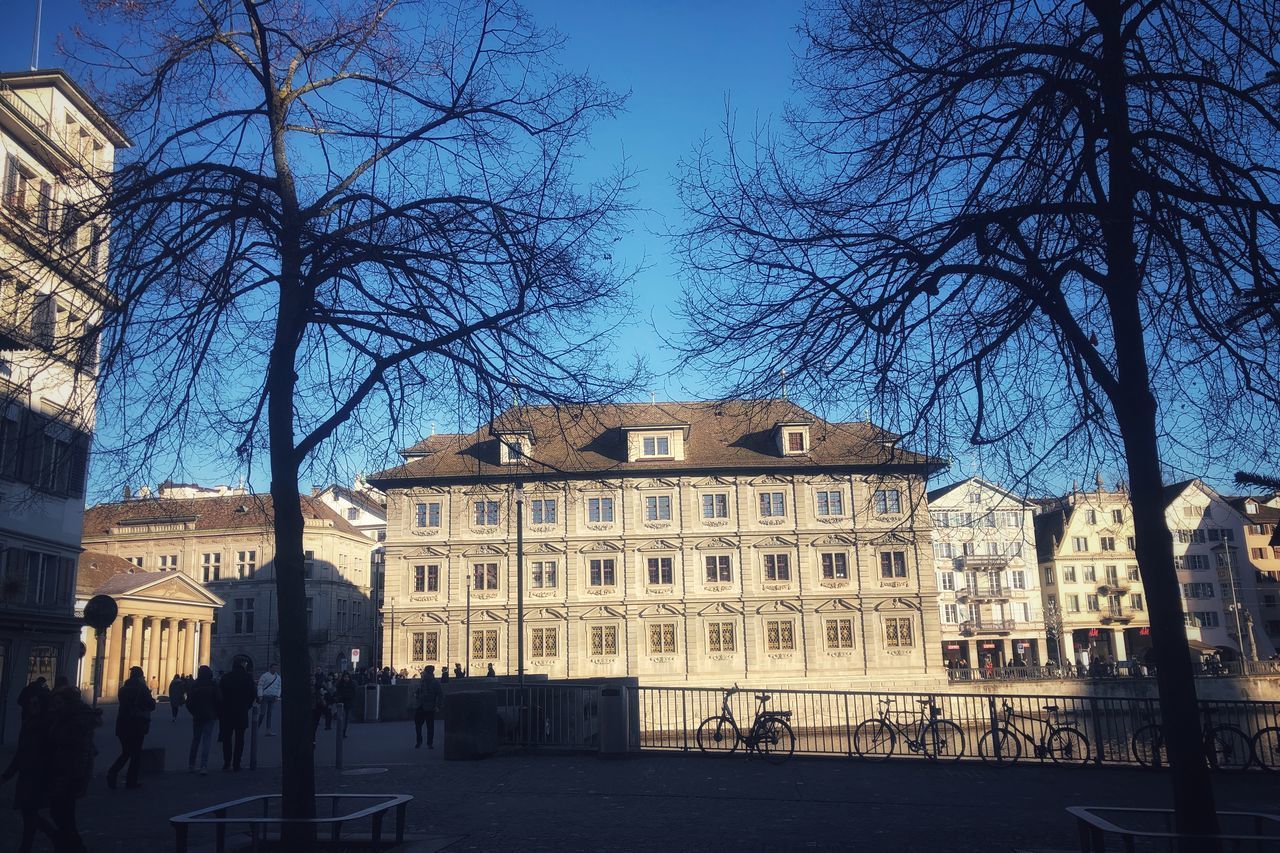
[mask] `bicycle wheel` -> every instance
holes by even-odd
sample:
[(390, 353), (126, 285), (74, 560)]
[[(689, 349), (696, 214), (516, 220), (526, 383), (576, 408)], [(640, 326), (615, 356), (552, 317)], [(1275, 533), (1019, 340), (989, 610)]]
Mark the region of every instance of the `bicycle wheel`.
[(795, 737), (788, 723), (783, 720), (774, 718), (766, 721), (757, 726), (755, 746), (757, 751), (773, 764), (784, 762), (794, 751), (795, 743)]
[(1226, 770), (1245, 770), (1254, 758), (1249, 737), (1238, 727), (1231, 725), (1215, 725), (1210, 728), (1206, 741), (1206, 751), (1211, 767)]
[(873, 718), (864, 721), (855, 729), (853, 739), (853, 750), (861, 757), (870, 761), (884, 761), (893, 754), (896, 743), (896, 735), (891, 727), (879, 719)]
[(1253, 740), (1252, 746), (1254, 758), (1264, 770), (1271, 771), (1280, 770), (1280, 727), (1266, 727), (1257, 732)]
[(1168, 762), (1164, 752), (1163, 736), (1161, 728), (1158, 724), (1149, 724), (1140, 728), (1134, 735), (1131, 742), (1134, 757), (1141, 766), (1156, 769), (1164, 767)]
[(1086, 764), (1090, 756), (1090, 750), (1088, 742), (1084, 735), (1077, 729), (1070, 727), (1063, 727), (1052, 730), (1046, 741), (1046, 750), (1048, 755), (1055, 764)]
[(700, 750), (704, 753), (726, 755), (732, 754), (737, 748), (741, 739), (739, 731), (733, 720), (724, 716), (712, 716), (703, 721), (698, 728), (696, 735), (696, 742)]
[(921, 732), (921, 750), (928, 759), (935, 761), (942, 760), (957, 761), (964, 753), (964, 733), (957, 724), (945, 719), (938, 719), (930, 722)]
[(1000, 727), (994, 731), (988, 730), (982, 735), (977, 744), (978, 755), (985, 761), (1005, 766), (1012, 765), (1020, 758), (1022, 750), (1021, 741), (1017, 734), (1006, 727)]

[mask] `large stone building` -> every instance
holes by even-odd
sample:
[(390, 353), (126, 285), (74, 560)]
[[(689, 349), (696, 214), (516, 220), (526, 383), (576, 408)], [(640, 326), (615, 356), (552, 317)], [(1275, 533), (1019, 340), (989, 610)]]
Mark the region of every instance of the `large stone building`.
[(1049, 650), (1055, 660), (1086, 665), (1094, 661), (1141, 660), (1150, 644), (1150, 631), (1143, 586), (1134, 550), (1133, 514), (1127, 491), (1106, 491), (1100, 478), (1095, 492), (1074, 491), (1046, 507), (1035, 519), (1036, 541), (1047, 623), (1054, 638)]
[(938, 615), (941, 621), (943, 655), (950, 665), (960, 667), (1003, 666), (1009, 664), (1039, 665), (1048, 662), (1039, 572), (1035, 555), (1034, 514), (1037, 506), (975, 476), (927, 493), (933, 528), (933, 549), (938, 581)]
[[(85, 511), (84, 546), (127, 560), (143, 572), (183, 572), (225, 602), (213, 626), (210, 663), (217, 669), (229, 669), (236, 656), (246, 656), (259, 670), (278, 658), (274, 562), (273, 504), (270, 496), (249, 494), (236, 488), (214, 496), (176, 498), (164, 487), (154, 496), (95, 506)], [(308, 631), (313, 664), (330, 670), (349, 667), (354, 648), (362, 661), (372, 653), (373, 611), (370, 601), (370, 540), (318, 498), (303, 496)], [(172, 488), (183, 495), (205, 492), (186, 485)]]
[(897, 446), (898, 437), (867, 423), (829, 423), (786, 401), (612, 405), (569, 411), (518, 406), (471, 434), (434, 435), (406, 451), (406, 463), (369, 479), (388, 496), (384, 662), (398, 669), (461, 663), (472, 671), (517, 671), (517, 502), (522, 502), (526, 669), (553, 677), (633, 675), (648, 683), (806, 683), (811, 685), (936, 684), (943, 676), (924, 483), (939, 463)]
[(15, 694), (34, 677), (74, 676), (80, 652), (80, 625), (74, 614), (75, 568), (79, 552), (87, 457), (93, 425), (97, 355), (94, 331), (105, 304), (106, 222), (88, 217), (85, 201), (98, 198), (110, 179), (116, 149), (130, 144), (123, 134), (66, 75), (57, 70), (0, 74), (0, 343), (0, 742), (12, 741), (17, 729)]
[[(370, 595), (374, 626), (380, 625), (384, 599), (386, 519), (386, 496), (378, 490), (373, 488), (361, 477), (357, 477), (351, 488), (335, 484), (320, 488), (313, 488), (313, 496), (323, 501), (374, 542), (370, 551)], [(378, 663), (381, 659), (381, 631), (374, 629), (372, 660), (365, 663)]]

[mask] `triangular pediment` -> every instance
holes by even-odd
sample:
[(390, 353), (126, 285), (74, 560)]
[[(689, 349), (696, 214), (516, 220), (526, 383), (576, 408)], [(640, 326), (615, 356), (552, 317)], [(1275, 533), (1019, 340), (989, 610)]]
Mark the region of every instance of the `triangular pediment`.
[(763, 603), (754, 610), (758, 614), (798, 614), (802, 612), (802, 608), (795, 602), (782, 600)]
[(681, 617), (685, 614), (680, 609), (673, 605), (665, 603), (661, 603), (651, 605), (640, 610), (638, 615), (640, 618), (661, 617)]
[(615, 491), (621, 489), (622, 483), (618, 480), (595, 480), (582, 483), (580, 491), (584, 492)]
[(400, 621), (401, 626), (428, 625), (438, 625), (447, 624), (447, 619), (443, 615), (432, 612), (419, 612), (407, 616)]
[(754, 547), (761, 548), (794, 548), (796, 543), (781, 536), (773, 536), (753, 543)]
[(482, 609), (477, 611), (473, 610), (471, 618), (473, 622), (507, 623), (508, 619), (505, 612), (488, 609)]
[(130, 598), (147, 599), (160, 599), (170, 601), (183, 601), (195, 603), (204, 606), (220, 607), (226, 604), (223, 600), (183, 574), (170, 571), (164, 578), (126, 592), (114, 594), (116, 598), (126, 600)]
[(638, 546), (636, 550), (642, 552), (665, 551), (676, 551), (680, 550), (679, 546), (667, 540), (661, 539), (647, 541)]
[(505, 556), (505, 552), (501, 549), (494, 545), (486, 544), (482, 544), (471, 548), (463, 552), (463, 556), (469, 558), (475, 557), (492, 556), (498, 557)]
[(876, 546), (899, 545), (911, 545), (913, 540), (898, 533), (891, 531), (869, 540), (869, 544)]
[(411, 560), (430, 557), (431, 558), (447, 558), (448, 554), (447, 550), (442, 549), (432, 546), (423, 546), (413, 549), (401, 555), (402, 559), (407, 560)]
[(820, 613), (835, 612), (847, 612), (861, 610), (857, 605), (844, 599), (830, 599), (819, 605), (815, 610)]
[(625, 618), (626, 614), (623, 610), (609, 606), (596, 606), (580, 614), (578, 618), (583, 620), (601, 618)]
[(878, 602), (874, 605), (873, 610), (879, 612), (901, 611), (906, 610), (914, 612), (920, 612), (920, 607), (918, 603), (907, 598), (892, 598)]
[(788, 480), (769, 474), (767, 474), (751, 479), (748, 484), (754, 487), (767, 486), (787, 486), (792, 485)]
[(610, 541), (600, 540), (589, 543), (580, 549), (580, 553), (617, 553), (622, 550), (620, 544)]
[(700, 478), (692, 481), (692, 485), (696, 488), (729, 487), (736, 485), (735, 481), (730, 478), (715, 476), (710, 477)]
[(725, 537), (713, 537), (699, 542), (694, 546), (698, 550), (723, 549), (736, 549), (737, 545), (733, 540)]
[(815, 547), (845, 546), (852, 547), (857, 543), (854, 537), (843, 534), (829, 534), (815, 539), (811, 544)]
[(676, 489), (680, 485), (678, 480), (663, 478), (640, 479), (634, 483), (635, 488), (643, 490), (648, 489)]
[(732, 603), (720, 601), (709, 604), (697, 611), (699, 616), (730, 615), (741, 615), (742, 610)]
[(536, 608), (529, 611), (525, 617), (526, 621), (563, 621), (565, 618), (565, 611), (553, 608)]
[(500, 492), (491, 485), (483, 483), (477, 483), (465, 489), (462, 493), (468, 497), (479, 496), (498, 496)]
[(524, 550), (526, 555), (564, 554), (564, 549), (550, 543), (541, 542), (531, 545), (526, 545)]
[(447, 487), (431, 486), (420, 486), (412, 489), (407, 492), (407, 496), (411, 501), (416, 498), (420, 498), (440, 496), (445, 496), (449, 494), (449, 490)]
[(804, 482), (809, 485), (822, 486), (847, 484), (848, 479), (827, 474), (811, 476), (804, 478)]

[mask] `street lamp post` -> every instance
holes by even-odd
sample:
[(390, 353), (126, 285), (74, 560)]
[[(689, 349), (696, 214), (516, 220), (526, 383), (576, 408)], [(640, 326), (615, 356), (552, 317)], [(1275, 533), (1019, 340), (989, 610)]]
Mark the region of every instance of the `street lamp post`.
[(1220, 552), (1220, 558), (1219, 568), (1226, 568), (1226, 581), (1225, 585), (1231, 592), (1231, 602), (1227, 608), (1233, 611), (1242, 672), (1243, 674), (1243, 662), (1246, 656), (1246, 645), (1235, 573), (1233, 555), (1235, 548), (1224, 542), (1212, 549), (1216, 552)]
[(524, 492), (522, 483), (517, 481), (514, 486), (514, 498), (516, 505), (516, 545), (517, 591), (517, 654), (518, 680), (520, 688), (524, 688), (525, 667), (524, 662), (524, 619), (523, 596), (524, 581), (523, 560), (523, 516)]

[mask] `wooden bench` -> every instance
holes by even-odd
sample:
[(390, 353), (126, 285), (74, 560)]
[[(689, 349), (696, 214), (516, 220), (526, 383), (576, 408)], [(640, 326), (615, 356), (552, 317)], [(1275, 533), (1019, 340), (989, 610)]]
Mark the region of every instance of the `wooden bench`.
[[(267, 836), (267, 828), (291, 825), (308, 824), (318, 828), (329, 827), (330, 842), (338, 842), (345, 824), (367, 818), (371, 819), (371, 851), (378, 853), (381, 845), (383, 821), (387, 813), (394, 808), (396, 813), (395, 844), (403, 843), (406, 809), (413, 796), (405, 794), (315, 794), (318, 813), (322, 801), (329, 800), (329, 816), (306, 819), (287, 819), (271, 813), (272, 803), (281, 799), (281, 794), (269, 794), (246, 797), (171, 817), (170, 822), (175, 831), (175, 853), (187, 853), (190, 827), (213, 826), (215, 833), (215, 851), (225, 853), (227, 826), (243, 826), (248, 829), (255, 849)], [(363, 807), (338, 813), (342, 800), (354, 800), (368, 803)]]

